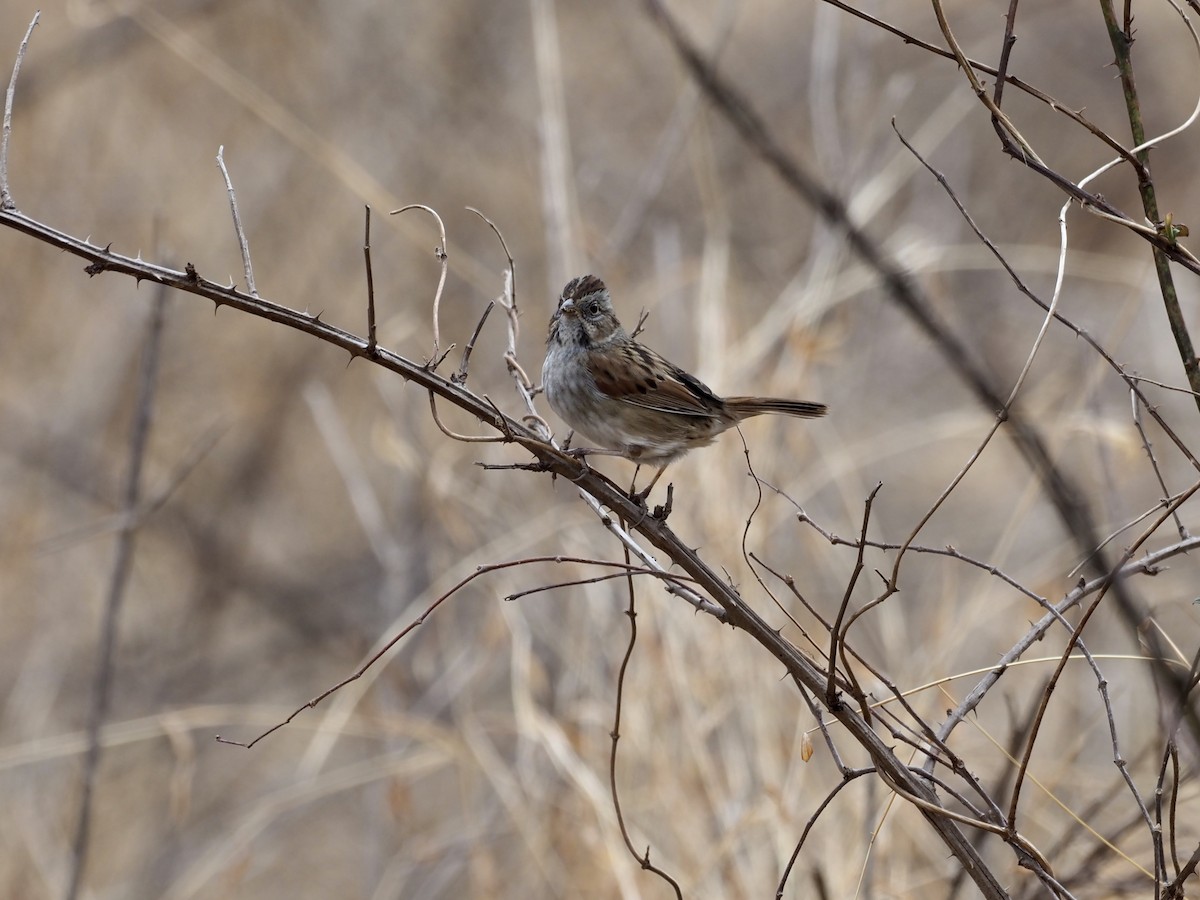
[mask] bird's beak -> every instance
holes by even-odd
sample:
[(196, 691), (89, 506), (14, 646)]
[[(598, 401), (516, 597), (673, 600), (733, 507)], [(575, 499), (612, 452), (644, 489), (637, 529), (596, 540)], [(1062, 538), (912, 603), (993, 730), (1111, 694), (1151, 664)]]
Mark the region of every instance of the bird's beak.
[(571, 298), (567, 298), (561, 302), (558, 311), (559, 313), (574, 316), (577, 312), (574, 300)]

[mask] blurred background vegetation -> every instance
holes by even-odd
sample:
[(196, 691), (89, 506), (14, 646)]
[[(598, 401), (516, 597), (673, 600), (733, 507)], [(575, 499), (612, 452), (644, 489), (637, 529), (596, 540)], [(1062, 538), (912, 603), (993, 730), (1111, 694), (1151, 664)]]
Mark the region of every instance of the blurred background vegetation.
[[(465, 207), (478, 207), (499, 225), (516, 260), (522, 363), (537, 378), (547, 317), (566, 278), (590, 270), (607, 280), (626, 323), (648, 311), (644, 340), (725, 393), (778, 394), (828, 402), (827, 421), (756, 420), (743, 428), (755, 472), (793, 497), (822, 528), (852, 537), (876, 481), (873, 537), (901, 542), (983, 437), (992, 419), (831, 230), (755, 159), (692, 83), (642, 5), (450, 0), (436, 3), (86, 2), (45, 3), (18, 86), (8, 177), (21, 210), (66, 232), (217, 280), (243, 277), (216, 153), (224, 145), (263, 296), (364, 334), (363, 205), (369, 203), (381, 343), (414, 359), (429, 355), (438, 232), (422, 213), (382, 214), (411, 201), (438, 208), (450, 232), (442, 342), (465, 343), (488, 300), (501, 293), (505, 259), (492, 234)], [(513, 591), (592, 573), (564, 566), (515, 568), (471, 583), (366, 677), (249, 752), (216, 744), (214, 733), (246, 740), (353, 670), (368, 652), (478, 565), (544, 553), (619, 558), (619, 549), (561, 481), (474, 465), (526, 461), (515, 446), (451, 444), (430, 421), (426, 396), (387, 373), (270, 323), (182, 295), (170, 296), (143, 490), (163, 503), (142, 525), (124, 607), (85, 884), (90, 897), (668, 897), (623, 848), (607, 786), (615, 681), (628, 633), (623, 587), (612, 581), (503, 601)], [(87, 721), (152, 287), (108, 274), (89, 279), (78, 260), (7, 229), (0, 242), (0, 895), (61, 897), (68, 879)], [(1034, 290), (1049, 298), (1057, 258), (1059, 193), (1001, 153), (990, 123), (955, 67), (820, 2), (677, 2), (682, 24), (750, 98), (788, 148), (812, 164), (871, 234), (910, 271), (1000, 384), (1012, 385), (1043, 319), (977, 242), (940, 188), (896, 139), (890, 120), (932, 161)], [(806, 764), (799, 749), (813, 722), (777, 663), (740, 635), (651, 586), (642, 588), (617, 769), (624, 812), (635, 839), (696, 898), (771, 897), (801, 829), (839, 776), (820, 741)], [(1149, 879), (1074, 817), (1146, 866), (1148, 840), (1118, 773), (1092, 674), (1069, 666), (1035, 758), (1020, 825), (1081, 897), (1147, 896)], [(960, 675), (911, 699), (934, 722), (1042, 612), (998, 579), (943, 558), (908, 557), (899, 593), (856, 626), (856, 646), (905, 690)], [(1128, 389), (1082, 342), (1053, 327), (1019, 404), (1081, 484), (1106, 535), (1155, 505), (1161, 494), (1131, 422)], [(865, 779), (844, 791), (807, 841), (788, 896), (951, 897), (954, 868), (920, 816)], [(995, 443), (918, 540), (985, 560), (1053, 601), (1073, 586), (1080, 557), (1015, 451)], [(1062, 308), (1132, 371), (1184, 385), (1145, 243), (1075, 209)], [(1107, 37), (1095, 3), (1060, 0), (1023, 9), (1011, 69), (1128, 144), (1128, 127)], [(743, 562), (741, 532), (758, 496), (736, 433), (673, 467), (674, 526), (780, 627), (787, 623)], [(1161, 752), (1160, 716), (1137, 638), (1104, 608), (1086, 634), (1105, 665), (1125, 752), (1140, 788), (1151, 791)], [(828, 614), (837, 609), (855, 554), (827, 544), (783, 498), (767, 494), (746, 543)], [(1135, 61), (1149, 131), (1173, 128), (1195, 105), (1197, 59), (1167, 4), (1139, 4)], [(1061, 629), (956, 732), (954, 746), (989, 784), (1012, 772), (1003, 752), (1064, 646)], [(1014, 90), (1005, 107), (1052, 166), (1078, 179), (1110, 158), (1098, 140)], [(1196, 563), (1185, 557), (1133, 587), (1185, 658), (1197, 647)], [(1161, 208), (1187, 224), (1199, 201), (1194, 129), (1152, 153)], [(995, 63), (1007, 2), (954, 2), (947, 9), (968, 54)], [(516, 415), (522, 411), (502, 362), (502, 317), (494, 313), (474, 354), (470, 385)], [(941, 43), (928, 3), (866, 4), (910, 33)], [(1190, 397), (1152, 388), (1163, 415), (1193, 448), (1200, 433)], [(7, 72), (34, 7), (0, 5), (0, 57)], [(1039, 892), (996, 840), (984, 848), (1017, 897)], [(1140, 209), (1130, 173), (1120, 169), (1095, 187), (1127, 212)], [(1171, 491), (1195, 477), (1152, 428)], [(1196, 781), (1184, 781), (1180, 845), (1196, 843)], [(1180, 272), (1185, 311), (1195, 320), (1196, 278)], [(596, 466), (625, 482), (633, 466), (605, 459)], [(891, 568), (890, 554), (868, 553), (868, 567)]]

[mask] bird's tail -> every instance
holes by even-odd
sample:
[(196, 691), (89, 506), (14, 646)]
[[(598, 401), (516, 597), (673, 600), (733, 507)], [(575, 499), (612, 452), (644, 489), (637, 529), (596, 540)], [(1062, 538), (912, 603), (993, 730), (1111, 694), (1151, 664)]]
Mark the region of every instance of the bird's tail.
[(790, 400), (777, 398), (739, 397), (728, 397), (726, 401), (727, 406), (735, 412), (739, 419), (762, 414), (779, 414), (805, 418), (814, 418), (826, 415), (828, 409), (825, 404), (815, 402)]

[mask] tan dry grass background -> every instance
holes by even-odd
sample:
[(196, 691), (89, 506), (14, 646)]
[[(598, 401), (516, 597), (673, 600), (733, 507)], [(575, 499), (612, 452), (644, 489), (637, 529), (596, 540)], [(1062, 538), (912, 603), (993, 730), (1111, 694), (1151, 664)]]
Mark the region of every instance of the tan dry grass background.
[[(20, 207), (60, 229), (167, 264), (243, 281), (216, 152), (224, 144), (263, 295), (363, 333), (362, 209), (426, 202), (444, 213), (452, 243), (442, 336), (461, 345), (502, 283), (503, 254), (466, 205), (496, 220), (517, 259), (523, 362), (536, 374), (554, 292), (581, 266), (605, 277), (627, 322), (648, 309), (646, 340), (723, 391), (821, 398), (833, 411), (824, 422), (757, 421), (744, 428), (755, 469), (834, 533), (856, 534), (866, 493), (881, 480), (872, 535), (901, 541), (982, 438), (991, 420), (843, 245), (757, 161), (701, 99), (640, 5), (526, 2), (289, 3), (46, 3), (18, 89), (9, 179)], [(525, 461), (517, 448), (450, 444), (432, 424), (421, 392), (305, 337), (187, 296), (171, 296), (145, 483), (150, 497), (168, 487), (206, 442), (217, 441), (141, 530), (123, 618), (86, 882), (90, 897), (668, 897), (622, 847), (606, 782), (616, 673), (627, 637), (623, 590), (613, 582), (501, 602), (512, 591), (588, 573), (567, 567), (512, 570), (473, 582), (366, 678), (248, 752), (214, 743), (215, 732), (246, 739), (352, 670), (365, 654), (477, 565), (535, 554), (620, 555), (565, 483), (523, 472), (485, 472), (472, 463)], [(6, 230), (0, 250), (0, 895), (61, 897), (79, 799), (83, 737), (151, 288), (111, 275), (88, 280), (79, 261)], [(1004, 385), (1016, 376), (1042, 319), (977, 244), (938, 186), (895, 140), (890, 119), (929, 157), (1035, 290), (1050, 295), (1061, 197), (998, 151), (994, 132), (955, 68), (818, 3), (679, 4), (687, 29), (703, 44), (725, 41), (721, 67), (915, 277)], [(688, 898), (770, 897), (808, 816), (839, 778), (823, 745), (803, 764), (800, 740), (815, 724), (776, 664), (741, 635), (644, 585), (620, 742), (619, 785), (633, 840), (680, 881)], [(1148, 866), (1147, 838), (1116, 770), (1093, 677), (1078, 665), (1059, 688), (1024, 797), (1022, 830), (1066, 875), (1099, 851), (1078, 897), (1148, 896), (1150, 880), (1073, 823), (1072, 812)], [(855, 644), (904, 689), (990, 665), (1041, 612), (995, 578), (943, 558), (909, 557), (899, 594), (857, 626)], [(1161, 495), (1138, 442), (1124, 386), (1080, 341), (1052, 328), (1020, 403), (1084, 487), (1106, 534), (1155, 504)], [(813, 897), (818, 874), (831, 897), (949, 897), (954, 868), (920, 816), (865, 779), (846, 789), (809, 838), (788, 896)], [(920, 537), (985, 560), (1055, 600), (1079, 558), (1017, 454), (998, 442)], [(1075, 211), (1063, 309), (1134, 371), (1182, 385), (1145, 244)], [(1012, 68), (1125, 141), (1128, 130), (1096, 5), (1058, 0), (1024, 9)], [(738, 542), (757, 495), (735, 434), (675, 467), (675, 526), (781, 627), (785, 621), (745, 567)], [(437, 234), (426, 217), (374, 218), (373, 249), (382, 343), (416, 359), (428, 354)], [(781, 498), (766, 496), (747, 542), (828, 614), (836, 608), (855, 557), (822, 541)], [(1198, 63), (1165, 5), (1138, 4), (1137, 75), (1152, 132), (1182, 121), (1194, 102)], [(1001, 752), (1053, 663), (1013, 669), (953, 744), (989, 785), (1010, 768)], [(1141, 790), (1152, 791), (1162, 740), (1145, 664), (1105, 662), (1124, 750)], [(1196, 564), (1185, 556), (1134, 588), (1186, 657), (1197, 647)], [(1077, 179), (1108, 159), (1095, 140), (1013, 91), (1008, 108), (1051, 163)], [(1153, 153), (1163, 209), (1196, 224), (1195, 131)], [(995, 61), (1005, 2), (950, 4), (956, 32), (970, 54)], [(471, 384), (516, 413), (495, 315), (475, 353)], [(1093, 654), (1139, 654), (1137, 640), (1105, 609), (1087, 632)], [(34, 8), (13, 1), (0, 6), (0, 58), (6, 71)], [(891, 21), (932, 40), (937, 30), (926, 3), (877, 4)], [(984, 850), (1016, 897), (1040, 890), (997, 840)], [(977, 680), (969, 676), (912, 697), (932, 722)], [(1196, 447), (1196, 409), (1184, 395), (1156, 392), (1164, 415)], [(1180, 801), (1183, 854), (1195, 847), (1197, 790), (1188, 779)], [(1194, 477), (1153, 430), (1172, 491)], [(1124, 173), (1098, 188), (1125, 210), (1138, 205)], [(1195, 322), (1196, 279), (1180, 274), (1185, 309)], [(624, 481), (633, 467), (605, 460), (598, 466)], [(1056, 657), (1061, 630), (1036, 656)]]

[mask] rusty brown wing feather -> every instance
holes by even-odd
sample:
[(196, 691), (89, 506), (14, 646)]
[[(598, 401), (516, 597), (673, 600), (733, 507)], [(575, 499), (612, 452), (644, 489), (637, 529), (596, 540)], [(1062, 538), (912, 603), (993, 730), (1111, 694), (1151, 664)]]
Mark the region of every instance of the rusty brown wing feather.
[(620, 349), (626, 365), (615, 365), (607, 353), (596, 351), (588, 354), (586, 364), (599, 390), (609, 397), (637, 406), (666, 413), (704, 418), (718, 417), (723, 401), (700, 381), (677, 367), (650, 349), (631, 341)]

